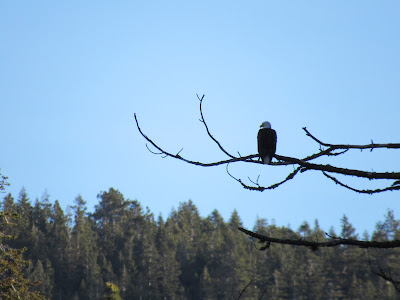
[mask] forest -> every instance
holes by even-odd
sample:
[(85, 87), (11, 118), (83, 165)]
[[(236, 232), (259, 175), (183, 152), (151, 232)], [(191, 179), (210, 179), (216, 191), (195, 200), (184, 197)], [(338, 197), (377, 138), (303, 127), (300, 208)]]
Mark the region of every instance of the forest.
[[(125, 199), (122, 193), (115, 189), (99, 192), (97, 205), (92, 213), (88, 212), (85, 200), (78, 195), (73, 204), (64, 212), (57, 200), (51, 203), (47, 192), (32, 202), (24, 188), (15, 199), (10, 193), (2, 198), (2, 211), (19, 214), (13, 226), (7, 226), (7, 234), (17, 236), (9, 240), (2, 239), (1, 243), (15, 249), (27, 248), (22, 256), (28, 263), (23, 271), (30, 282), (41, 282), (32, 288), (48, 299), (106, 299), (109, 295), (108, 282), (119, 288), (119, 296), (124, 299), (398, 299), (399, 295), (394, 285), (377, 275), (374, 269), (386, 270), (396, 277), (395, 271), (400, 268), (399, 249), (366, 249), (344, 245), (313, 251), (305, 247), (275, 244), (266, 249), (259, 243), (238, 230), (242, 223), (237, 211), (233, 211), (229, 220), (225, 221), (216, 209), (208, 217), (201, 217), (195, 204), (190, 200), (180, 204), (165, 220), (161, 216), (155, 217), (149, 209), (143, 208), (137, 200)], [(302, 239), (313, 241), (325, 241), (337, 236), (365, 240), (385, 241), (400, 238), (400, 221), (395, 218), (393, 211), (389, 210), (378, 224), (370, 237), (367, 232), (360, 237), (346, 216), (342, 217), (340, 231), (336, 233), (333, 227), (327, 234), (320, 228), (316, 219), (313, 225), (305, 222), (297, 229), (276, 226), (275, 222), (260, 218), (255, 221), (254, 232), (279, 238)]]

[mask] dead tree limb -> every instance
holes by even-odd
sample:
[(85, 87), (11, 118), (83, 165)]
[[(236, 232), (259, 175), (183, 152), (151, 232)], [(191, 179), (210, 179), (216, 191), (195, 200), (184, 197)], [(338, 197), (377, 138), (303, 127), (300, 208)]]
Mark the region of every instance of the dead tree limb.
[(332, 150), (341, 149), (349, 150), (347, 149), (371, 149), (371, 151), (376, 148), (400, 149), (400, 143), (375, 144), (371, 139), (371, 144), (365, 145), (360, 145), (340, 144), (333, 144), (325, 143), (321, 141), (312, 135), (306, 128), (307, 127), (303, 127), (303, 129), (306, 133), (306, 135), (313, 139), (315, 141), (322, 146), (328, 147)]
[[(232, 295), (235, 300), (239, 300), (241, 297), (245, 292), (248, 287), (249, 287), (253, 280), (249, 280), (251, 281), (239, 292), (239, 295), (236, 299), (236, 295), (235, 297), (233, 289), (232, 287)], [(258, 299), (259, 300), (261, 300), (266, 293), (267, 291), (267, 289), (264, 289), (263, 293), (261, 295)]]
[(248, 287), (249, 287), (252, 282), (252, 280), (250, 280), (250, 281), (239, 293), (239, 294), (238, 298), (236, 298), (233, 291), (232, 290), (232, 295), (235, 300), (239, 300), (241, 297), (245, 292)]
[(370, 259), (369, 260), (369, 265), (372, 272), (376, 275), (389, 282), (394, 286), (398, 293), (400, 293), (400, 280), (396, 279), (394, 279), (395, 276), (393, 275), (390, 267), (386, 269), (384, 269), (381, 265), (377, 264), (376, 263), (376, 268), (374, 268)]
[(309, 241), (302, 239), (295, 240), (289, 239), (282, 239), (269, 237), (265, 235), (259, 234), (248, 230), (238, 226), (238, 229), (247, 235), (256, 239), (263, 243), (263, 242), (267, 243), (267, 247), (263, 247), (259, 250), (265, 250), (269, 247), (271, 243), (285, 244), (289, 245), (302, 246), (307, 247), (314, 251), (322, 247), (334, 247), (340, 245), (348, 245), (357, 246), (363, 248), (396, 248), (400, 247), (400, 240), (386, 241), (381, 242), (373, 241), (363, 241), (351, 239), (335, 238), (329, 241), (325, 242), (317, 242)]
[[(308, 170), (320, 171), (328, 178), (337, 184), (343, 187), (359, 193), (373, 194), (388, 191), (400, 190), (400, 172), (372, 172), (338, 167), (328, 164), (319, 164), (310, 162), (317, 158), (343, 155), (351, 150), (357, 149), (361, 150), (366, 149), (372, 150), (377, 148), (390, 149), (400, 149), (400, 143), (375, 144), (372, 140), (370, 144), (362, 145), (340, 144), (332, 144), (324, 142), (314, 136), (304, 127), (303, 129), (306, 133), (306, 135), (319, 144), (319, 152), (312, 154), (301, 159), (275, 154), (274, 156), (277, 161), (270, 164), (271, 166), (294, 165), (298, 167), (288, 175), (284, 180), (266, 187), (261, 186), (257, 181), (255, 182), (249, 179), (252, 184), (246, 184), (239, 178), (234, 177), (227, 169), (227, 174), (240, 183), (245, 189), (259, 191), (273, 189), (294, 178), (298, 173), (302, 173)], [(204, 167), (211, 167), (239, 162), (262, 164), (257, 153), (244, 156), (234, 156), (224, 148), (221, 144), (211, 133), (204, 117), (202, 105), (205, 96), (200, 97), (197, 95), (200, 105), (200, 120), (203, 124), (209, 137), (216, 143), (221, 151), (230, 158), (224, 160), (205, 163), (184, 158), (181, 154), (182, 148), (175, 154), (165, 150), (159, 146), (143, 132), (139, 125), (136, 113), (134, 116), (138, 132), (159, 152), (151, 151), (147, 145), (146, 146), (151, 153), (159, 155), (163, 157), (171, 157), (185, 162), (191, 164)], [(346, 176), (351, 176), (373, 180), (393, 180), (386, 187), (373, 190), (367, 189), (358, 189), (341, 182), (330, 174), (340, 174)]]
[(208, 127), (206, 123), (203, 115), (202, 106), (203, 100), (205, 96), (204, 94), (201, 98), (197, 95), (196, 95), (200, 103), (200, 113), (201, 117), (200, 122), (202, 122), (204, 125), (206, 129), (207, 133), (212, 140), (217, 144), (222, 152), (223, 152), (228, 156), (232, 158), (236, 158), (236, 157), (228, 153), (222, 146), (219, 142), (220, 141), (216, 140), (210, 132)]
[(269, 190), (274, 189), (292, 179), (296, 176), (299, 171), (302, 172), (307, 171), (301, 167), (298, 167), (283, 180), (270, 186), (266, 187), (259, 185), (258, 180), (258, 178), (256, 182), (252, 181), (249, 177), (249, 181), (250, 181), (255, 185), (253, 186), (252, 186), (245, 184), (242, 180), (235, 177), (230, 173), (229, 172), (228, 168), (229, 164), (227, 164), (226, 169), (227, 172), (229, 176), (241, 184), (245, 189), (259, 191)]

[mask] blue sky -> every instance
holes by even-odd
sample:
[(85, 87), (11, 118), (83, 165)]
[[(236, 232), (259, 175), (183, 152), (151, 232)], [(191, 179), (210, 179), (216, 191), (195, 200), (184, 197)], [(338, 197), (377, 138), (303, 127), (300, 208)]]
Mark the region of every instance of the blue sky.
[[(325, 142), (358, 144), (399, 142), (400, 121), (400, 4), (396, 1), (317, 1), (299, 2), (265, 1), (193, 2), (183, 1), (57, 2), (45, 1), (7, 2), (0, 3), (0, 115), (2, 126), (0, 169), (12, 185), (7, 189), (16, 197), (24, 185), (32, 201), (47, 189), (51, 201), (58, 199), (65, 209), (78, 194), (82, 195), (91, 210), (98, 201), (95, 195), (112, 187), (120, 190), (126, 198), (139, 200), (141, 204), (166, 218), (179, 203), (192, 199), (203, 217), (217, 209), (227, 221), (236, 208), (245, 226), (251, 228), (258, 216), (295, 229), (304, 221), (312, 223), (317, 218), (326, 232), (332, 225), (339, 232), (340, 220), (345, 213), (360, 233), (371, 230), (390, 208), (400, 217), (400, 193), (392, 192), (375, 195), (360, 195), (337, 186), (317, 172), (308, 172), (275, 190), (261, 193), (246, 191), (226, 174), (225, 167), (202, 168), (150, 154), (135, 126), (133, 114), (137, 115), (143, 131), (167, 151), (176, 152), (183, 148), (181, 155), (194, 160), (209, 162), (226, 158), (208, 137), (199, 119), (197, 94), (205, 94), (204, 113), (210, 129), (228, 151), (244, 155), (256, 153), (256, 136), (260, 123), (268, 119), (278, 134), (277, 154), (300, 158), (317, 151), (319, 147), (301, 131), (304, 126)], [(318, 162), (366, 170), (395, 171), (400, 169), (400, 159), (396, 150), (376, 150), (371, 153), (356, 151), (343, 157)], [(241, 179), (260, 177), (260, 182), (266, 186), (285, 178), (293, 167), (256, 166), (239, 163), (230, 166), (230, 172)], [(349, 179), (349, 182), (362, 189), (378, 186), (374, 181)]]

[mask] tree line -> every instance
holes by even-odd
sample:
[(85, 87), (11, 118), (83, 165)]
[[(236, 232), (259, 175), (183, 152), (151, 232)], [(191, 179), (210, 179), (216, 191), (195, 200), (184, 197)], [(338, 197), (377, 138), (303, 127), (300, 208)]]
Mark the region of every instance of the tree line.
[[(15, 199), (10, 193), (2, 200), (2, 210), (11, 214), (19, 214), (13, 226), (7, 226), (7, 234), (16, 238), (2, 241), (3, 245), (16, 249), (27, 248), (22, 257), (29, 262), (24, 269), (25, 277), (32, 282), (41, 282), (31, 289), (50, 299), (105, 299), (109, 294), (109, 286), (114, 285), (122, 299), (379, 299), (398, 299), (399, 295), (392, 283), (376, 275), (376, 270), (384, 271), (393, 278), (398, 278), (395, 270), (400, 270), (400, 249), (365, 249), (346, 245), (313, 251), (303, 247), (275, 244), (267, 248), (238, 230), (242, 225), (238, 212), (234, 210), (227, 222), (216, 209), (208, 217), (201, 217), (193, 201), (181, 203), (165, 220), (160, 216), (156, 218), (148, 208), (143, 208), (137, 200), (125, 199), (121, 192), (111, 188), (98, 194), (98, 202), (93, 213), (88, 212), (85, 200), (79, 195), (65, 213), (57, 200), (51, 203), (47, 193), (32, 202), (24, 188)], [(371, 236), (365, 233), (360, 237), (346, 216), (342, 217), (340, 232), (336, 233), (332, 227), (327, 235), (319, 226), (317, 219), (313, 225), (305, 222), (296, 230), (283, 226), (279, 227), (273, 222), (260, 218), (255, 221), (254, 232), (280, 238), (326, 241), (338, 236), (342, 238), (382, 241), (400, 239), (400, 221), (395, 218), (393, 211), (389, 211), (382, 222), (378, 222)]]

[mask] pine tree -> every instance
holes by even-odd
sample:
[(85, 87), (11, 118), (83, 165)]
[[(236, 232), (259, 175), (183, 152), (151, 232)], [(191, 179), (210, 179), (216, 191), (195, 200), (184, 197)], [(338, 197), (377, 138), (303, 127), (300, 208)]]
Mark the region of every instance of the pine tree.
[(227, 298), (227, 293), (231, 293), (233, 284), (232, 279), (232, 268), (227, 263), (228, 252), (225, 247), (225, 225), (222, 217), (217, 210), (214, 210), (208, 218), (212, 229), (208, 237), (208, 241), (207, 246), (208, 250), (206, 253), (206, 265), (211, 278), (211, 295), (217, 299)]
[(36, 263), (34, 269), (31, 262), (31, 271), (29, 275), (29, 279), (33, 282), (40, 282), (40, 285), (39, 285), (32, 290), (40, 291), (40, 294), (44, 295), (49, 298), (52, 298), (52, 292), (54, 284), (53, 275), (54, 277), (54, 271), (53, 271), (49, 260), (46, 260), (45, 264), (44, 265), (40, 259)]
[(32, 214), (33, 223), (38, 229), (40, 231), (45, 235), (49, 234), (50, 226), (49, 221), (51, 217), (52, 211), (52, 205), (49, 200), (49, 195), (47, 191), (45, 191), (42, 196), (40, 201), (36, 199)]
[(0, 299), (44, 299), (46, 299), (37, 292), (32, 292), (29, 290), (40, 282), (32, 283), (24, 277), (23, 270), (28, 262), (22, 259), (22, 255), (26, 248), (20, 249), (13, 249), (4, 243), (6, 240), (15, 238), (16, 237), (6, 233), (7, 227), (13, 224), (11, 219), (18, 219), (19, 215), (6, 212), (1, 212), (0, 215), (0, 289)]
[(201, 245), (200, 243), (202, 235), (201, 230), (201, 220), (197, 208), (190, 199), (189, 202), (180, 204), (177, 212), (173, 211), (171, 215), (170, 220), (176, 224), (177, 251), (176, 258), (181, 268), (180, 282), (184, 290), (184, 295), (186, 298), (199, 299), (200, 295), (200, 280), (201, 274), (205, 265), (205, 258), (201, 254)]
[(174, 227), (169, 220), (166, 225), (160, 215), (157, 224), (157, 231), (155, 239), (155, 247), (157, 248), (159, 260), (157, 264), (158, 267), (156, 271), (157, 284), (159, 292), (163, 299), (172, 299), (177, 298), (180, 284), (179, 277), (181, 273), (178, 262), (175, 260), (175, 256), (177, 244), (174, 234)]
[(345, 214), (341, 220), (342, 225), (341, 238), (346, 239), (358, 239), (357, 234), (355, 234), (355, 229), (350, 223), (346, 215)]
[(126, 214), (126, 208), (130, 205), (131, 201), (126, 201), (121, 193), (117, 190), (110, 188), (108, 192), (102, 192), (97, 196), (100, 200), (99, 204), (95, 206), (95, 211), (92, 218), (96, 221), (100, 245), (102, 245), (102, 251), (108, 260), (110, 260), (115, 267), (115, 271), (119, 270), (118, 261), (118, 254), (122, 247), (124, 238), (121, 223), (121, 221)]
[(140, 228), (136, 228), (139, 235), (135, 241), (135, 256), (136, 258), (135, 263), (139, 272), (140, 296), (144, 299), (155, 299), (160, 297), (157, 287), (157, 281), (155, 277), (157, 273), (157, 263), (159, 260), (159, 254), (156, 248), (155, 241), (157, 226), (152, 213), (148, 209), (143, 218), (143, 224)]
[(20, 192), (19, 196), (17, 200), (16, 207), (17, 213), (20, 217), (16, 222), (16, 230), (15, 234), (19, 236), (15, 240), (11, 241), (10, 245), (14, 248), (20, 249), (26, 247), (28, 248), (28, 257), (31, 248), (32, 250), (33, 242), (31, 234), (32, 228), (32, 217), (33, 209), (27, 194), (25, 188), (22, 188)]
[[(118, 272), (120, 278), (124, 277), (125, 284), (123, 286), (123, 297), (134, 297), (138, 299), (143, 299), (143, 297), (148, 291), (149, 287), (146, 272), (153, 271), (152, 261), (150, 266), (149, 263), (149, 258), (152, 258), (155, 250), (150, 244), (149, 255), (146, 254), (146, 243), (149, 243), (153, 238), (148, 230), (151, 226), (146, 221), (150, 220), (146, 218), (140, 205), (137, 201), (130, 201), (121, 224), (124, 238), (123, 245), (118, 257), (121, 267)], [(124, 266), (126, 272), (124, 275)]]
[(308, 240), (310, 237), (312, 233), (311, 227), (310, 227), (309, 223), (305, 221), (305, 222), (302, 223), (298, 230), (300, 234), (301, 234), (303, 238)]
[[(238, 227), (242, 227), (243, 225), (237, 211), (235, 209), (231, 215), (228, 225), (226, 233), (227, 237), (226, 241), (229, 258), (230, 261), (228, 262), (233, 268), (235, 272), (234, 278), (232, 280), (234, 285), (239, 286), (244, 286), (249, 283), (252, 278), (250, 271), (248, 267), (250, 262), (248, 247), (250, 246), (250, 242), (244, 234), (238, 230)], [(252, 294), (249, 290), (245, 293), (249, 296), (253, 296), (256, 297), (256, 294)]]
[(8, 194), (7, 194), (3, 201), (2, 206), (2, 211), (5, 211), (12, 214), (17, 212), (17, 208), (13, 198), (10, 193)]
[[(264, 251), (259, 250), (262, 246), (266, 246), (266, 243), (261, 244), (251, 238), (251, 242), (247, 245), (247, 250), (249, 254), (250, 262), (249, 261), (250, 266), (253, 266), (253, 270), (251, 270), (250, 276), (258, 290), (260, 296), (266, 288), (270, 297), (273, 292), (274, 286), (275, 288), (276, 279), (274, 275), (274, 271), (279, 268), (279, 260), (276, 254), (276, 249), (275, 245), (272, 245)], [(274, 225), (268, 225), (268, 220), (263, 218), (257, 218), (252, 231), (269, 236), (273, 236), (276, 229)]]
[(393, 210), (389, 210), (386, 215), (385, 218), (384, 222), (378, 222), (376, 225), (376, 229), (373, 236), (373, 240), (382, 241), (391, 240), (395, 238), (397, 233), (399, 232), (399, 221), (395, 219)]
[(49, 196), (46, 190), (40, 200), (36, 199), (32, 212), (31, 240), (31, 246), (28, 252), (29, 258), (36, 262), (38, 260), (44, 260), (49, 257), (49, 247), (50, 225), (50, 220), (52, 216), (52, 206), (49, 200)]
[(98, 255), (97, 238), (93, 230), (94, 226), (93, 222), (89, 219), (87, 211), (86, 203), (79, 194), (74, 201), (76, 205), (71, 207), (74, 213), (74, 224), (71, 235), (71, 245), (72, 253), (71, 253), (74, 266), (72, 269), (72, 277), (73, 281), (72, 285), (79, 291), (78, 293), (79, 297), (84, 299), (89, 298), (93, 298), (96, 292), (96, 288), (100, 285), (101, 279), (100, 268), (97, 262)]
[(54, 275), (55, 283), (57, 287), (54, 291), (54, 295), (59, 299), (66, 299), (70, 298), (72, 290), (71, 279), (72, 274), (71, 270), (73, 266), (71, 259), (71, 248), (69, 238), (70, 240), (67, 224), (68, 220), (60, 206), (58, 201), (56, 200), (53, 206), (51, 219), (50, 222), (50, 229), (48, 238), (49, 248), (52, 249), (49, 256), (54, 266), (57, 266), (54, 271)]

